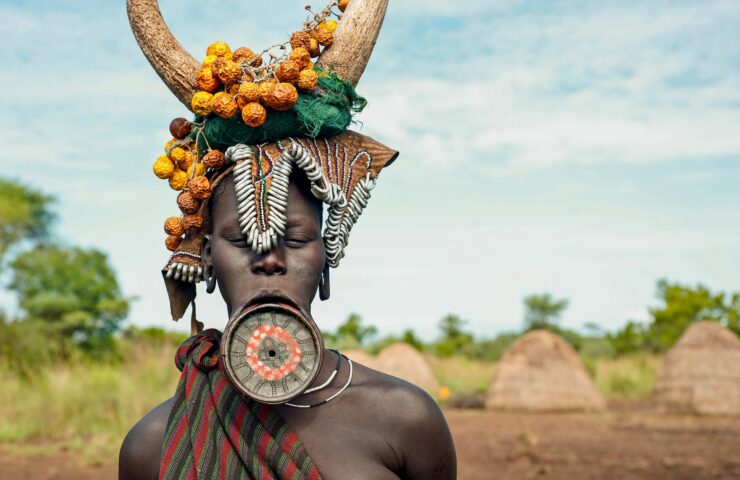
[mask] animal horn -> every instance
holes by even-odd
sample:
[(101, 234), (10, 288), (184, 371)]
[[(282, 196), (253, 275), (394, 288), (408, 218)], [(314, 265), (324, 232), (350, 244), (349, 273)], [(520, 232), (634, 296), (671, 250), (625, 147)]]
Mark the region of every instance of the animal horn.
[(350, 2), (334, 34), (333, 44), (320, 55), (317, 65), (325, 70), (332, 70), (341, 78), (351, 82), (353, 86), (357, 84), (366, 67), (377, 39), (387, 8), (388, 0), (354, 0)]
[(191, 110), (191, 98), (198, 89), (196, 78), (197, 73), (200, 68), (199, 62), (182, 47), (172, 34), (165, 23), (160, 11), (157, 0), (127, 0), (127, 7), (130, 24), (135, 37), (141, 49), (158, 75), (175, 95), (187, 108)]

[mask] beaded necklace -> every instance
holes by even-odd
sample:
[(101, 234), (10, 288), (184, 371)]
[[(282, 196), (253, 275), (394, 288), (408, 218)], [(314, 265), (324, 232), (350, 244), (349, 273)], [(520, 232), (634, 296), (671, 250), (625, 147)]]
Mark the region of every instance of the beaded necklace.
[(351, 383), (353, 375), (353, 364), (350, 359), (336, 350), (331, 349), (337, 356), (337, 365), (327, 381), (320, 385), (309, 389), (304, 392), (304, 395), (310, 393), (322, 390), (328, 386), (336, 376), (340, 367), (342, 356), (348, 362), (349, 368), (349, 374), (347, 382), (336, 393), (321, 401), (313, 404), (295, 404), (288, 402), (284, 403), (284, 405), (296, 408), (301, 408), (305, 409), (317, 407), (325, 404), (336, 398), (346, 390)]

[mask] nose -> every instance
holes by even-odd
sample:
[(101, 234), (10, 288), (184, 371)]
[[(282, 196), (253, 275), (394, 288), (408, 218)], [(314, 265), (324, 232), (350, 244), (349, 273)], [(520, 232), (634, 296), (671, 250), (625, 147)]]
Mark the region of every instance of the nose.
[(261, 254), (254, 255), (251, 264), (251, 270), (253, 274), (270, 275), (282, 275), (286, 273), (286, 267), (284, 249), (281, 245)]

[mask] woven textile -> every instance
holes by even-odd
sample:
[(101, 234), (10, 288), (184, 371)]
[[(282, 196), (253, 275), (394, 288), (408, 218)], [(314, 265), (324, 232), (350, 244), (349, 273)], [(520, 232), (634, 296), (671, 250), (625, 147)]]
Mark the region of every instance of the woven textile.
[(181, 374), (167, 428), (163, 447), (159, 478), (169, 480), (223, 479), (288, 480), (320, 480), (321, 476), (298, 436), (271, 406), (258, 403), (240, 396), (224, 375), (219, 365), (219, 345), (222, 333), (214, 329), (208, 329), (186, 340), (177, 351), (175, 361)]

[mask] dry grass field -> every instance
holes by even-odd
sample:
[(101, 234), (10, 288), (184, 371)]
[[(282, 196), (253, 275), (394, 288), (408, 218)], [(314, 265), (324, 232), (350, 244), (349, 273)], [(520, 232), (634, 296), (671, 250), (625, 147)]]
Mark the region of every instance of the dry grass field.
[[(458, 449), (460, 480), (495, 478), (673, 478), (740, 478), (740, 418), (707, 418), (659, 415), (650, 409), (648, 399), (660, 362), (658, 357), (643, 356), (631, 358), (587, 360), (587, 366), (601, 390), (610, 401), (609, 411), (597, 414), (527, 414), (452, 409), (449, 405), (456, 396), (481, 394), (486, 388), (496, 365), (459, 358), (429, 359), (440, 385), (449, 388), (451, 397), (444, 409)], [(42, 370), (27, 378), (22, 378), (6, 369), (0, 369), (0, 470), (2, 478), (47, 479), (114, 479), (117, 451), (122, 438), (133, 423), (152, 407), (173, 393), (178, 373), (172, 361), (173, 346), (155, 345), (128, 346), (125, 362), (111, 365), (77, 363)]]

